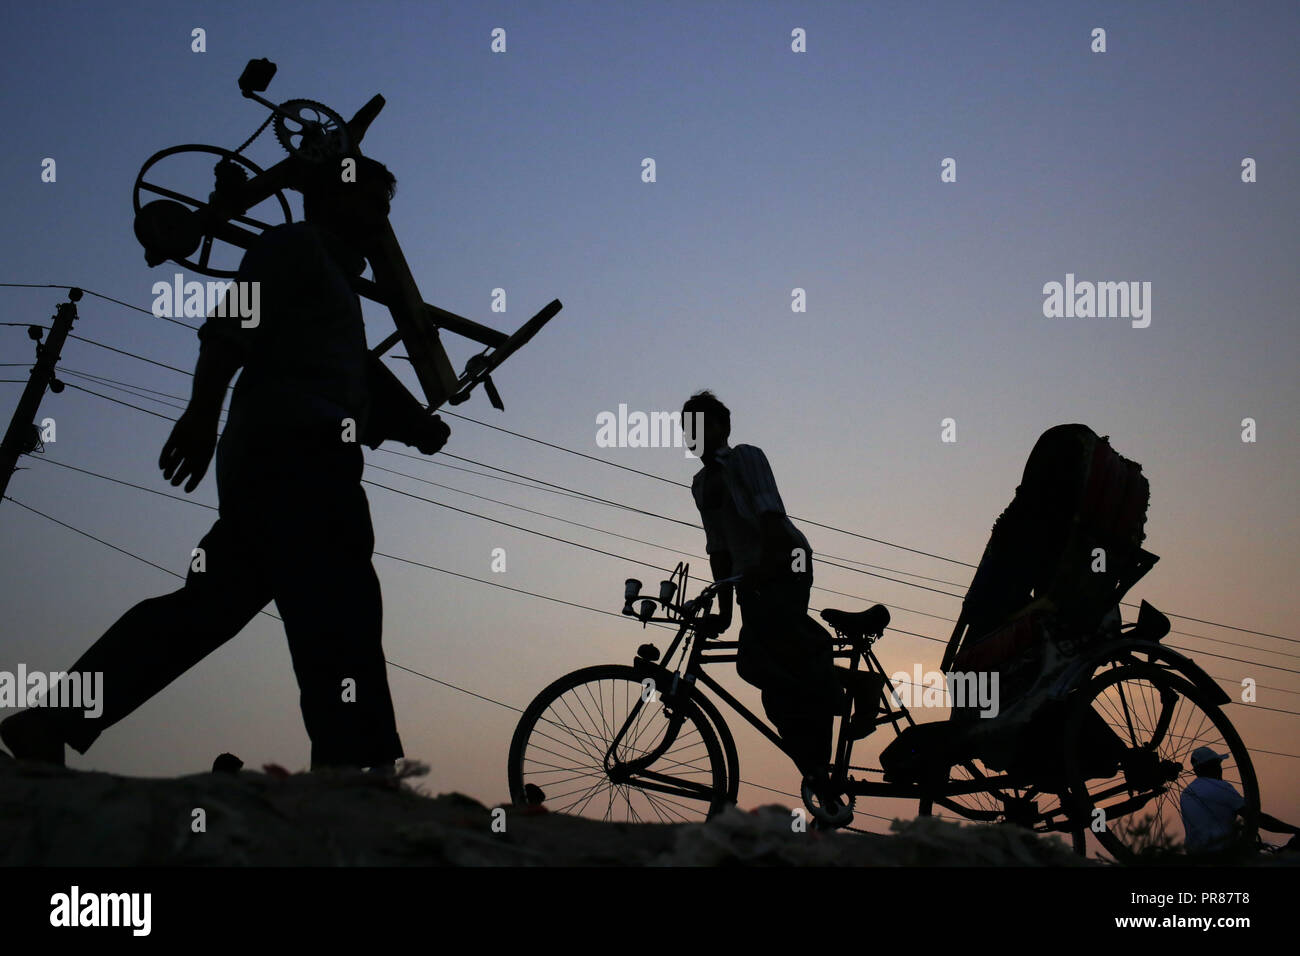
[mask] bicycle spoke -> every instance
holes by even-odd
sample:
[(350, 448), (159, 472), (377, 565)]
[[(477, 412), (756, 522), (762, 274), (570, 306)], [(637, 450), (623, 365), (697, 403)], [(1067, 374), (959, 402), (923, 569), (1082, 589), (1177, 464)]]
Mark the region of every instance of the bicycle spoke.
[[(568, 742), (557, 737), (538, 731), (536, 735), (543, 738), (570, 749), (586, 758), (592, 758), (595, 756), (591, 752)], [(553, 721), (546, 721), (559, 727), (563, 727), (573, 733), (571, 729), (564, 726)]]
[(593, 788), (587, 797), (579, 802), (577, 801), (571, 805), (573, 814), (581, 816), (591, 802), (596, 797), (603, 791), (604, 787), (597, 786)]
[[(585, 688), (587, 696), (595, 706), (596, 713), (599, 717), (599, 721), (591, 717), (591, 712), (587, 709), (586, 702), (582, 700), (581, 695), (575, 695), (579, 705), (587, 716), (592, 720), (593, 728), (599, 724), (598, 729), (602, 736), (603, 741), (612, 742), (613, 736), (606, 721), (602, 703), (596, 700), (588, 684)], [(597, 689), (601, 686), (598, 682)]]
[[(649, 712), (649, 707), (642, 706), (638, 712), (635, 722), (624, 739), (629, 751), (639, 745), (640, 740), (651, 727), (652, 721), (647, 719), (643, 725), (643, 720)], [(648, 752), (649, 748), (644, 748), (641, 753)], [(641, 700), (640, 696), (636, 699)]]
[[(598, 765), (603, 764), (604, 756), (603, 751), (605, 747), (601, 746), (597, 750), (587, 746), (585, 740), (578, 740), (579, 744), (587, 751), (589, 757), (593, 759)], [(585, 733), (586, 728), (582, 721), (572, 709), (567, 700), (562, 698), (565, 707), (569, 712), (575, 723), (582, 725)], [(588, 733), (587, 736), (593, 736)]]
[[(693, 809), (686, 805), (678, 803), (670, 798), (669, 796), (658, 792), (646, 791), (645, 796), (657, 806), (667, 805), (667, 807), (674, 807), (680, 810), (684, 809), (690, 812), (694, 812)], [(678, 812), (678, 819), (684, 823), (690, 818)], [(672, 813), (671, 808), (667, 812)]]
[(632, 820), (631, 822), (643, 822), (633, 806), (629, 794), (627, 785), (620, 785), (619, 791), (627, 807), (628, 813)]
[(558, 812), (567, 812), (576, 805), (584, 801), (584, 798), (589, 799), (589, 795), (598, 790), (605, 781), (605, 777), (602, 777), (585, 790), (580, 788), (576, 790), (569, 791), (554, 798), (556, 802), (575, 793), (580, 793), (579, 797), (567, 805), (560, 808)]

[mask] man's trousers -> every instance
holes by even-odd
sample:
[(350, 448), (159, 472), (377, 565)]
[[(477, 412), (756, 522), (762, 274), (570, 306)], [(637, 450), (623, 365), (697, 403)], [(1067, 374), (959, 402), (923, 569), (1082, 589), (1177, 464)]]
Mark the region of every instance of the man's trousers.
[[(341, 765), (374, 766), (390, 763), (402, 756), (382, 650), (382, 606), (379, 582), (371, 563), (374, 541), (367, 500), (359, 482), (363, 463), (359, 445), (343, 442), (337, 430), (317, 434), (239, 435), (237, 445), (224, 434), (217, 452), (219, 519), (201, 541), (182, 589), (141, 602), (126, 612), (71, 668), (78, 672), (103, 672), (104, 711), (97, 720), (75, 711), (57, 710), (64, 739), (83, 754), (104, 729), (121, 720), (239, 632), (272, 600), (282, 617), (300, 693), (300, 705), (312, 747), (311, 766)], [(256, 708), (233, 686), (229, 696), (233, 707)]]
[(739, 585), (736, 592), (743, 623), (738, 642), (737, 671), (742, 678), (761, 689), (763, 707), (792, 754), (802, 774), (825, 770), (830, 761), (834, 715), (843, 709), (844, 691), (837, 679), (829, 638), (807, 615), (812, 573), (786, 575), (758, 585)]

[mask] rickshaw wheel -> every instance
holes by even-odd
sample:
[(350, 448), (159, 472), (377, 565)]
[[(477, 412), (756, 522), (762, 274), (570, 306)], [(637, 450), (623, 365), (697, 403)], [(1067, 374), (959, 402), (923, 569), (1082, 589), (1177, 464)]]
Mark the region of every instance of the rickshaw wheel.
[[(1053, 834), (1066, 838), (1067, 834), (1059, 829), (1050, 828), (1048, 822), (1029, 819), (1029, 805), (1032, 800), (1034, 819), (1048, 811), (1054, 816), (1068, 816), (1064, 797), (1038, 790), (1017, 787), (1013, 788), (995, 788), (975, 793), (948, 796), (938, 801), (941, 806), (964, 819), (977, 822), (1020, 825), (1042, 835)], [(998, 776), (998, 772), (984, 766), (980, 760), (974, 758), (954, 764), (948, 771), (947, 780), (960, 782)], [(1086, 851), (1086, 836), (1081, 827), (1071, 825), (1068, 830), (1068, 843), (1075, 853), (1083, 856)], [(919, 803), (919, 814), (923, 816), (936, 815), (934, 797), (923, 797)], [(1044, 797), (1050, 798), (1040, 809), (1037, 803)]]
[[(178, 175), (178, 163), (167, 162), (173, 177), (204, 183), (204, 191), (215, 167), (208, 165), (212, 156), (228, 170), (238, 169), (241, 177), (263, 175), (265, 170), (247, 158), (224, 148), (200, 144), (184, 144), (160, 150), (146, 161), (137, 175), (132, 192), (133, 209), (136, 215), (136, 233), (141, 242), (155, 242), (159, 254), (193, 271), (216, 278), (235, 278), (239, 259), (230, 263), (230, 269), (212, 262), (213, 245), (230, 243), (206, 227), (202, 216), (211, 206), (211, 192), (206, 200), (191, 196), (185, 189), (195, 189), (192, 185), (169, 187), (157, 178), (154, 168), (164, 160), (186, 159), (188, 177)], [(230, 219), (228, 224), (235, 227), (252, 227), (263, 232), (275, 225), (292, 223), (292, 212), (283, 191), (277, 190), (253, 208), (266, 209), (270, 216), (280, 221), (267, 222), (254, 217), (251, 209)], [(161, 198), (148, 201), (150, 194)], [(257, 235), (245, 228), (250, 237)]]
[(1187, 863), (1196, 860), (1186, 849), (1180, 798), (1195, 775), (1190, 768), (1190, 753), (1203, 745), (1230, 755), (1223, 768), (1223, 778), (1246, 800), (1232, 845), (1219, 851), (1219, 855), (1254, 843), (1258, 827), (1259, 789), (1248, 750), (1220, 707), (1200, 688), (1175, 671), (1153, 664), (1129, 664), (1095, 674), (1074, 693), (1062, 740), (1071, 808), (1076, 823), (1087, 828), (1109, 857), (1119, 863)]

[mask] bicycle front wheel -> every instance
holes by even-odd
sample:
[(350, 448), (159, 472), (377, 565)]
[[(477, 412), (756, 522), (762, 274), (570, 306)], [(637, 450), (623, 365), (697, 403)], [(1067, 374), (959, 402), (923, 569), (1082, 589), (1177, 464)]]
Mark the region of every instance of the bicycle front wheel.
[(641, 675), (631, 666), (610, 664), (588, 667), (562, 677), (543, 690), (524, 712), (513, 735), (508, 760), (509, 789), (515, 805), (546, 804), (551, 810), (610, 821), (675, 823), (704, 821), (727, 805), (727, 767), (723, 749), (708, 718), (688, 696), (667, 701), (660, 691), (643, 686)]

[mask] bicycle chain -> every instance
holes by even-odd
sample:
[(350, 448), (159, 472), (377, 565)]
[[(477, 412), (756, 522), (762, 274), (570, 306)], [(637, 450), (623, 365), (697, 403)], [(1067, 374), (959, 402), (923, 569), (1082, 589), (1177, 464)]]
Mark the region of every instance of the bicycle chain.
[(273, 111), (257, 130), (240, 146), (234, 151), (234, 155), (239, 155), (246, 148), (272, 123), (276, 115)]

